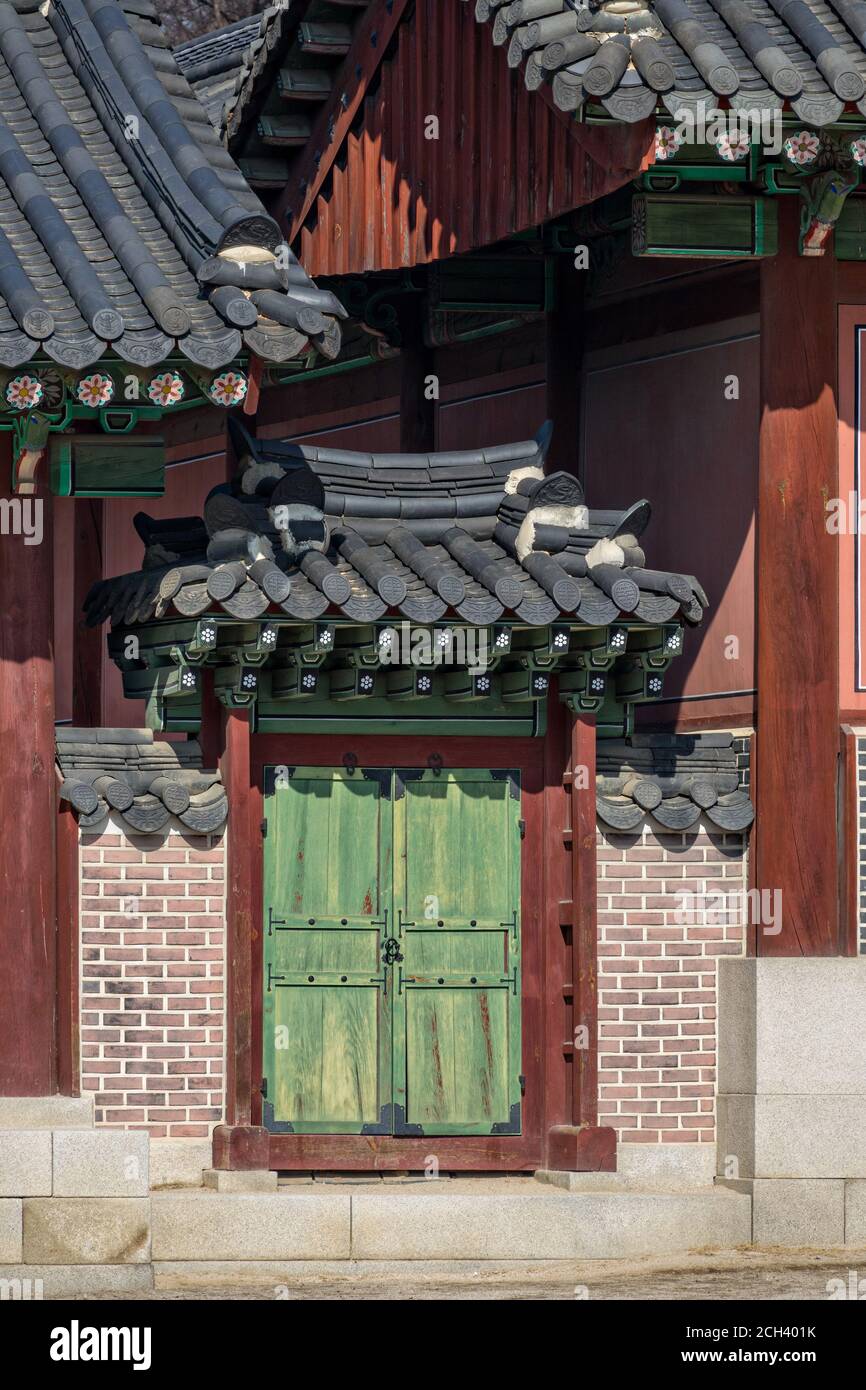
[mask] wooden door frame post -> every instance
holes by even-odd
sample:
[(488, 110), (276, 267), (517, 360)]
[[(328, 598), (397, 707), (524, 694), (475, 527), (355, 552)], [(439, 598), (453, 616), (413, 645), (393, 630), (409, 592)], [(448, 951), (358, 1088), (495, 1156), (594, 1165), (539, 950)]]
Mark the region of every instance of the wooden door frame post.
[(557, 1044), (571, 1059), (570, 1085), (565, 1100), (565, 1115), (547, 1130), (547, 1167), (560, 1171), (616, 1171), (616, 1131), (598, 1123), (598, 1007), (597, 982), (598, 956), (596, 785), (596, 720), (594, 714), (575, 715), (569, 728), (566, 720), (556, 718), (551, 696), (551, 733), (561, 747), (559, 780), (565, 793), (567, 824), (560, 823), (552, 785), (557, 761), (555, 746), (545, 760), (551, 808), (557, 821), (547, 839), (551, 855), (556, 833), (570, 850), (568, 898), (557, 903), (559, 932), (566, 928), (571, 945), (561, 957), (569, 978), (557, 980), (555, 970), (547, 973), (547, 988), (572, 999), (569, 1038), (562, 1037)]
[(837, 766), (839, 747), (839, 537), (828, 532), (826, 502), (839, 495), (836, 383), (837, 323), (836, 262), (831, 250), (821, 257), (802, 257), (798, 250), (800, 199), (779, 200), (779, 253), (761, 263), (761, 407), (757, 542), (758, 638), (757, 655), (757, 889), (781, 893), (781, 909), (771, 930), (759, 923), (756, 935), (757, 954), (779, 956), (830, 956), (839, 953)]
[(213, 1162), (216, 1169), (268, 1169), (268, 1130), (252, 1123), (253, 1059), (252, 1042), (253, 988), (252, 967), (254, 936), (258, 935), (259, 923), (254, 921), (254, 872), (259, 860), (255, 852), (251, 766), (251, 726), (249, 710), (225, 710), (222, 722), (222, 750), (219, 763), (228, 802), (226, 888), (226, 1123), (213, 1130)]

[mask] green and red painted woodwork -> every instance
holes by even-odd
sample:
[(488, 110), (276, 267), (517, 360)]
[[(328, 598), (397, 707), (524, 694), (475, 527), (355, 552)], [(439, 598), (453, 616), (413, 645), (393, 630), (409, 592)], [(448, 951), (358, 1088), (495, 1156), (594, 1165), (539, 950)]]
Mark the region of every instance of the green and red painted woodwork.
[[(254, 735), (248, 744), (252, 760), (245, 765), (246, 715), (233, 711), (227, 730), (225, 772), (231, 804), (245, 803), (245, 815), (229, 819), (229, 1030), (236, 1055), (230, 1062), (228, 1123), (214, 1131), (214, 1164), (226, 1168), (269, 1167), (283, 1169), (422, 1169), (430, 1150), (430, 1138), (408, 1134), (270, 1133), (261, 1122), (264, 1104), (253, 1059), (264, 1056), (265, 953), (263, 949), (267, 918), (264, 888), (266, 769), (275, 767), (340, 768), (351, 762), (355, 767), (473, 769), (488, 776), (491, 769), (511, 769), (520, 775), (520, 818), (525, 822), (520, 899), (522, 978), (521, 1025), (525, 1087), (520, 1134), (441, 1134), (434, 1149), (441, 1169), (529, 1171), (542, 1167), (613, 1167), (612, 1137), (592, 1123), (588, 1076), (583, 1072), (583, 1100), (574, 1097), (576, 1071), (571, 1060), (569, 986), (572, 976), (573, 910), (563, 904), (561, 882), (570, 881), (573, 850), (567, 824), (568, 798), (565, 779), (570, 751), (570, 715), (557, 704), (553, 730), (545, 739), (433, 739), (424, 736)], [(594, 943), (595, 901), (582, 919), (585, 937)], [(581, 790), (594, 819), (594, 786)], [(591, 852), (580, 833), (576, 849), (581, 860)], [(569, 918), (563, 931), (563, 910)]]

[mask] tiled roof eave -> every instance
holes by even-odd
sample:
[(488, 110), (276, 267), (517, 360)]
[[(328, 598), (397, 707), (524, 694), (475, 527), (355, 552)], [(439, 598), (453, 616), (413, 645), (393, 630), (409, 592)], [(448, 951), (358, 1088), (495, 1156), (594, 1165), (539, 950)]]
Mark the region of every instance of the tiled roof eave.
[[(109, 351), (141, 367), (155, 367), (175, 351), (199, 368), (220, 369), (246, 351), (281, 363), (317, 347), (331, 357), (339, 350), (341, 307), (332, 295), (317, 291), (285, 244), (283, 237), (222, 147), (160, 36), (157, 13), (147, 4), (59, 0), (38, 11), (21, 0), (0, 1), (0, 159), (0, 365), (19, 368), (41, 353), (61, 367), (87, 369)], [(266, 309), (255, 301), (258, 282), (272, 294)]]
[(628, 14), (610, 9), (600, 0), (579, 7), (570, 0), (553, 0), (540, 8), (523, 0), (475, 0), (476, 20), (489, 27), (492, 41), (506, 49), (510, 66), (522, 69), (527, 87), (551, 84), (554, 102), (563, 110), (577, 112), (594, 103), (619, 122), (634, 123), (660, 110), (672, 113), (702, 104), (711, 109), (722, 104), (792, 112), (801, 120), (820, 127), (838, 121), (845, 112), (866, 114), (866, 30), (859, 7), (844, 0), (838, 3), (791, 6), (783, 0), (648, 0)]

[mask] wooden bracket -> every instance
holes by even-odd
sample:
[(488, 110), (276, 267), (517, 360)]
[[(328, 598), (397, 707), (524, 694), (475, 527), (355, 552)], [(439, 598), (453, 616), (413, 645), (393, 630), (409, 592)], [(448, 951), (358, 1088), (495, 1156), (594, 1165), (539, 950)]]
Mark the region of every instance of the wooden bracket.
[(804, 181), (800, 190), (802, 201), (799, 246), (800, 254), (808, 257), (823, 256), (830, 236), (834, 230), (849, 193), (857, 186), (858, 178), (838, 169), (831, 169)]
[(36, 491), (36, 474), (40, 463), (47, 453), (46, 447), (34, 449), (25, 449), (17, 459), (15, 492), (22, 495), (33, 495)]

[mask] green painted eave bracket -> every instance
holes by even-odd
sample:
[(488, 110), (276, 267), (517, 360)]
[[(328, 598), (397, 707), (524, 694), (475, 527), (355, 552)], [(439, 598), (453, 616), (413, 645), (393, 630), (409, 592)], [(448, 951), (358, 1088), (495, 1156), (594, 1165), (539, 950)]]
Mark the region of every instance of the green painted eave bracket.
[[(415, 655), (417, 634), (428, 636), (429, 659), (407, 658), (408, 648), (392, 651), (385, 638), (399, 630), (397, 623), (358, 624), (346, 619), (306, 623), (271, 617), (245, 623), (213, 614), (199, 619), (155, 621), (138, 627), (113, 629), (109, 637), (109, 651), (122, 673), (126, 697), (146, 700), (154, 728), (169, 729), (192, 726), (200, 715), (202, 668), (212, 669), (216, 698), (228, 709), (251, 709), (263, 729), (298, 723), (307, 728), (380, 727), (403, 731), (437, 721), (461, 731), (518, 724), (524, 734), (536, 731), (555, 679), (560, 700), (575, 713), (594, 713), (620, 734), (629, 727), (631, 707), (661, 699), (665, 670), (682, 649), (683, 631), (679, 622), (652, 627), (634, 622), (591, 628), (574, 623), (534, 629), (514, 621), (480, 629), (468, 624), (410, 627)], [(450, 634), (455, 660), (439, 654), (442, 634)]]

